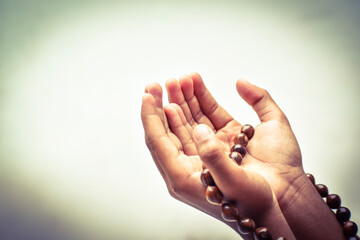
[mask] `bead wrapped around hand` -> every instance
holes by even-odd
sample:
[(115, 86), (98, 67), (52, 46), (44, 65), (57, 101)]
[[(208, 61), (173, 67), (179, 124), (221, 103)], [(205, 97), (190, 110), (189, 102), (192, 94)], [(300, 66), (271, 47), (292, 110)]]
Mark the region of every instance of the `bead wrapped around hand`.
[[(201, 181), (206, 188), (206, 198), (209, 203), (216, 205), (220, 205), (222, 218), (226, 221), (231, 222), (237, 222), (238, 231), (243, 234), (253, 234), (255, 239), (259, 240), (263, 240), (272, 239), (271, 233), (268, 228), (264, 227), (258, 227), (257, 229), (254, 220), (248, 217), (240, 216), (240, 213), (235, 203), (223, 202), (223, 195), (217, 186), (208, 169), (204, 169), (201, 174)], [(246, 147), (248, 144), (250, 139), (254, 136), (255, 130), (251, 125), (245, 125), (241, 128), (241, 132), (236, 135), (233, 140), (234, 144), (231, 148), (229, 156), (232, 159), (239, 165), (241, 165), (242, 161), (246, 154)], [(280, 237), (279, 240), (283, 240), (286, 238)]]

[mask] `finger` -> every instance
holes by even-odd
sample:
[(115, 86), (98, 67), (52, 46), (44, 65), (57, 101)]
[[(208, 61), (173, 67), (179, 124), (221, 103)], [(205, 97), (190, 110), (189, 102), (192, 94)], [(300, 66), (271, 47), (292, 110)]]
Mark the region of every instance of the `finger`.
[[(154, 133), (149, 131), (149, 127), (154, 121), (155, 123), (161, 121), (159, 116), (157, 120), (156, 118), (157, 114), (156, 113), (156, 106), (154, 97), (150, 94), (146, 92), (142, 99), (142, 101), (141, 116), (145, 133), (145, 140), (154, 161), (159, 171), (166, 183), (168, 182), (167, 176), (166, 175), (155, 155), (155, 150), (152, 143), (152, 138), (154, 138)], [(157, 126), (160, 132), (165, 132), (165, 130), (159, 126)], [(158, 125), (160, 124), (156, 124), (154, 125)], [(166, 133), (161, 133), (164, 134)]]
[[(167, 116), (167, 111), (169, 111), (169, 107), (172, 114), (170, 116), (175, 118), (170, 120), (172, 121), (176, 119), (177, 120), (176, 125), (180, 125), (180, 124), (184, 126), (186, 131), (188, 132), (188, 134), (192, 140), (192, 138), (193, 128), (188, 121), (187, 121), (183, 111), (182, 110), (179, 105), (178, 105), (174, 103), (170, 103), (169, 105), (164, 107), (165, 113)], [(168, 121), (170, 121), (169, 116), (165, 117), (169, 119)]]
[(207, 126), (203, 124), (197, 126), (194, 130), (194, 140), (200, 157), (210, 171), (217, 185), (221, 190), (224, 194), (231, 198), (236, 197), (234, 191), (234, 185), (239, 187), (235, 189), (243, 189), (248, 187), (244, 186), (244, 182), (248, 182), (248, 177), (246, 172), (243, 168), (239, 166), (231, 159), (227, 156), (225, 147), (215, 136), (214, 132)]
[(162, 94), (163, 94), (161, 86), (157, 83), (152, 83), (148, 85), (147, 85), (145, 89), (145, 93), (149, 93), (154, 97), (155, 103), (155, 107), (157, 115), (159, 116), (164, 126), (166, 131), (168, 131), (168, 125), (167, 120), (164, 113), (163, 108)]
[(165, 85), (168, 93), (168, 101), (171, 103), (175, 103), (180, 106), (183, 111), (185, 116), (187, 120), (192, 126), (196, 125), (196, 123), (192, 117), (192, 115), (190, 109), (185, 100), (178, 81), (175, 79), (171, 79), (167, 80)]
[(142, 103), (141, 116), (144, 129), (145, 133), (145, 138), (147, 146), (148, 147), (159, 170), (167, 183), (168, 185), (168, 178), (169, 174), (174, 174), (178, 171), (176, 162), (180, 154), (180, 142), (178, 145), (175, 140), (170, 138), (160, 117), (158, 113), (157, 104), (154, 96), (148, 92), (143, 96)]
[[(203, 123), (208, 125), (212, 128), (214, 128), (210, 120), (201, 112), (200, 107), (195, 105), (197, 101), (195, 102), (194, 103), (195, 97), (192, 101), (192, 104), (189, 105), (189, 103), (187, 99), (185, 99), (185, 98), (182, 87), (176, 79), (169, 79), (166, 83), (166, 87), (168, 92), (169, 102), (171, 103), (175, 103), (180, 106), (185, 116), (187, 121), (189, 122), (192, 127), (194, 127), (199, 123)], [(191, 89), (187, 88), (185, 90), (187, 95), (189, 95), (189, 91), (193, 91), (193, 87), (191, 83)], [(184, 76), (180, 77), (180, 82), (187, 77)], [(191, 82), (193, 81), (190, 78)]]
[(236, 87), (239, 94), (249, 105), (253, 107), (254, 110), (257, 114), (261, 122), (265, 122), (273, 120), (277, 120), (282, 121), (288, 123), (287, 118), (271, 97), (269, 93), (266, 90), (256, 86), (242, 79), (239, 79), (236, 84)]
[(168, 121), (171, 132), (173, 132), (181, 142), (182, 148), (185, 154), (190, 156), (191, 155), (195, 155), (197, 154), (196, 147), (192, 138), (192, 128), (186, 120), (184, 115), (180, 107), (173, 103), (165, 107), (164, 108)]
[(210, 128), (214, 129), (213, 125), (209, 119), (202, 111), (198, 101), (195, 95), (194, 94), (194, 86), (193, 81), (189, 75), (184, 75), (180, 77), (179, 82), (183, 95), (191, 112), (191, 116), (188, 117), (192, 119), (197, 123), (200, 124), (207, 124)]
[(192, 139), (193, 130), (193, 127), (190, 125), (185, 116), (182, 110), (179, 106), (179, 105), (173, 103), (169, 104), (174, 107), (183, 124), (186, 128), (188, 132)]
[(202, 79), (198, 73), (191, 73), (190, 76), (192, 78), (193, 82), (194, 89), (194, 93), (201, 109), (204, 115), (211, 121), (213, 125), (216, 130), (223, 128), (225, 125), (234, 120), (215, 100), (206, 87)]

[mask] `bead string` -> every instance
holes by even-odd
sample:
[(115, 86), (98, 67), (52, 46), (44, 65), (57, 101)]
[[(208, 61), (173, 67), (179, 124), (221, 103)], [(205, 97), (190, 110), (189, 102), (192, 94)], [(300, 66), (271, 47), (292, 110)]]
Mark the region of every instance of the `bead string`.
[(336, 194), (329, 194), (329, 192), (327, 186), (323, 184), (315, 184), (315, 179), (313, 175), (307, 172), (307, 176), (310, 181), (311, 181), (322, 198), (326, 198), (326, 203), (329, 207), (331, 209), (336, 209), (336, 213), (334, 212), (338, 221), (341, 225), (343, 229), (343, 232), (346, 237), (347, 240), (358, 240), (360, 239), (358, 235), (356, 235), (358, 230), (357, 224), (355, 222), (351, 221), (350, 222), (351, 213), (349, 209), (343, 206), (341, 206), (341, 198)]
[[(272, 236), (268, 228), (264, 227), (256, 227), (255, 221), (249, 217), (240, 217), (239, 211), (236, 206), (234, 202), (223, 202), (223, 195), (217, 186), (208, 169), (204, 168), (201, 174), (201, 179), (202, 183), (206, 186), (206, 198), (209, 203), (220, 206), (222, 218), (226, 221), (231, 222), (237, 222), (238, 231), (243, 234), (252, 234), (256, 240), (273, 240)], [(240, 133), (234, 137), (234, 144), (231, 149), (229, 156), (232, 159), (239, 165), (241, 165), (242, 161), (246, 154), (246, 147), (249, 140), (254, 136), (255, 130), (252, 126), (248, 125), (244, 125), (241, 129)], [(283, 236), (276, 239), (279, 240), (287, 240)]]

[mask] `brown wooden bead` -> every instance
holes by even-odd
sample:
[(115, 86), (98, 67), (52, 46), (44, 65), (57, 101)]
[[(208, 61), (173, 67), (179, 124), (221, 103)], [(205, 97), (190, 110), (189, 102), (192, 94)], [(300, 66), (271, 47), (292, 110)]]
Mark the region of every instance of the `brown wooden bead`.
[(326, 185), (322, 184), (316, 184), (315, 187), (318, 192), (322, 198), (324, 198), (328, 196), (328, 187), (327, 189)]
[(231, 152), (236, 152), (240, 153), (243, 158), (245, 157), (246, 153), (246, 149), (242, 146), (239, 144), (235, 144), (237, 145), (233, 145), (231, 149)]
[(244, 133), (248, 138), (249, 141), (253, 136), (255, 132), (255, 130), (251, 125), (247, 124), (245, 125), (243, 125), (241, 129), (241, 133)]
[(315, 185), (315, 179), (313, 175), (309, 173), (306, 173), (306, 175), (311, 182)]
[(236, 222), (239, 216), (239, 212), (236, 206), (236, 205), (229, 203), (224, 203), (223, 205), (222, 203), (221, 210), (222, 216), (225, 221), (232, 222)]
[(210, 171), (208, 169), (204, 169), (201, 174), (201, 179), (202, 183), (206, 186), (215, 186), (215, 183), (213, 177), (211, 175)]
[(327, 205), (332, 209), (336, 209), (340, 207), (341, 203), (341, 198), (336, 194), (331, 194), (327, 196), (326, 201)]
[(238, 219), (237, 223), (238, 229), (240, 233), (245, 234), (253, 233), (255, 230), (256, 226), (254, 220), (250, 218), (246, 217), (241, 217), (243, 218)]
[(235, 161), (238, 165), (241, 165), (242, 161), (242, 157), (240, 153), (236, 152), (231, 152), (229, 156), (229, 157)]
[(235, 146), (237, 144), (243, 145), (241, 146), (246, 147), (248, 143), (248, 138), (244, 133), (241, 133), (237, 134), (234, 138), (234, 142)]
[(208, 186), (206, 189), (206, 198), (209, 203), (216, 205), (220, 205), (221, 201), (222, 201), (223, 195), (219, 189), (215, 186)]
[(351, 216), (351, 213), (349, 209), (345, 207), (339, 207), (336, 212), (336, 217), (339, 222), (343, 223), (349, 220)]
[(264, 227), (260, 227), (256, 229), (255, 232), (254, 236), (256, 240), (272, 240), (272, 236), (268, 229), (269, 228)]
[(347, 221), (347, 223), (346, 221), (343, 227), (343, 233), (346, 234), (344, 235), (348, 237), (355, 236), (357, 234), (358, 228), (355, 222), (351, 221)]

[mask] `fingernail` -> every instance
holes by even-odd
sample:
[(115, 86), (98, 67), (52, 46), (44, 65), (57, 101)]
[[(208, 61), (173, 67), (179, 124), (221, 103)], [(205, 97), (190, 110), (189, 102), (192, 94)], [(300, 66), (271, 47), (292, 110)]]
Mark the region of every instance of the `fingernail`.
[(199, 124), (194, 130), (194, 136), (195, 138), (198, 142), (201, 141), (205, 140), (210, 137), (212, 133), (211, 129), (207, 126), (203, 124)]

